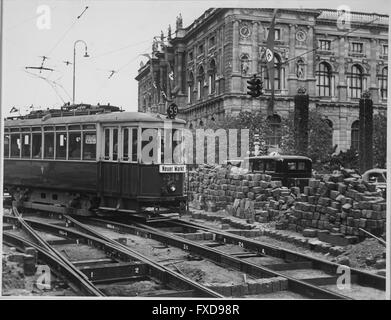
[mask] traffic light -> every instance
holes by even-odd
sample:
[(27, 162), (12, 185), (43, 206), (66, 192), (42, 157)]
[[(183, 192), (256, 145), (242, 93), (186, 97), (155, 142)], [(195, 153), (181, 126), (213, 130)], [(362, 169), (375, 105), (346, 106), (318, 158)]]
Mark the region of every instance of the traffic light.
[(247, 91), (247, 94), (253, 97), (260, 97), (258, 96), (262, 95), (262, 81), (256, 77), (255, 73), (252, 78), (246, 82), (248, 83), (247, 89), (250, 91)]

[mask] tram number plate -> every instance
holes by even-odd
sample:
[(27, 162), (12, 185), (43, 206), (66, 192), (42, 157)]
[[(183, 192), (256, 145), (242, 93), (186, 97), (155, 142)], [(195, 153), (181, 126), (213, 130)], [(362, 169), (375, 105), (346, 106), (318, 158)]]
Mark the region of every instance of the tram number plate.
[(186, 171), (186, 166), (184, 165), (160, 165), (159, 168), (159, 172), (162, 173), (185, 173)]

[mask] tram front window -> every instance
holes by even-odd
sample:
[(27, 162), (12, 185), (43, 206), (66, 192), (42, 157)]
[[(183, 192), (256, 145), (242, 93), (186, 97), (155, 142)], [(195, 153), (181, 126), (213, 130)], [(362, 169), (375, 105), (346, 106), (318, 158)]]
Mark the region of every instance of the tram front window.
[(96, 158), (96, 133), (94, 132), (83, 132), (83, 160), (95, 160)]
[(81, 133), (79, 132), (71, 132), (73, 133), (69, 133), (69, 159), (76, 160), (80, 160), (81, 158)]

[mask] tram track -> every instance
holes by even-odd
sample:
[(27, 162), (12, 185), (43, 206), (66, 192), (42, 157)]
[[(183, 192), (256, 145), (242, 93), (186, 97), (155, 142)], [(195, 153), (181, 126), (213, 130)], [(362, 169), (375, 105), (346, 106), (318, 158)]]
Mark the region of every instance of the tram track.
[[(385, 277), (384, 277), (316, 258), (293, 251), (273, 246), (265, 243), (196, 223), (175, 219), (163, 221), (156, 221), (156, 225), (160, 225), (161, 228), (137, 223), (129, 219), (128, 223), (117, 224), (118, 227), (129, 231), (129, 224), (133, 227), (143, 228), (156, 233), (163, 229), (166, 234), (170, 227), (173, 231), (169, 232), (173, 237), (191, 235), (195, 233), (200, 236), (200, 231), (207, 233), (212, 240), (203, 245), (217, 249), (229, 245), (234, 245), (228, 251), (235, 251), (234, 247), (239, 248), (243, 251), (227, 255), (232, 257), (231, 261), (242, 269), (246, 268), (252, 272), (260, 268), (269, 272), (273, 271), (278, 276), (288, 278), (288, 288), (298, 293), (302, 293), (314, 299), (319, 293), (322, 298), (343, 299), (351, 299), (362, 298), (362, 293), (367, 292), (369, 296), (374, 296), (381, 298), (385, 291)], [(341, 286), (341, 275), (348, 273), (353, 288)], [(192, 245), (189, 250), (200, 250), (200, 241), (182, 242)], [(319, 289), (315, 291), (313, 287), (303, 286), (302, 282), (315, 286)], [(245, 260), (254, 262), (259, 266), (255, 267)], [(101, 220), (101, 225), (109, 221)], [(198, 247), (193, 246), (198, 243)], [(110, 221), (111, 225), (115, 223)], [(242, 260), (240, 263), (237, 259)]]
[[(83, 222), (112, 230), (115, 229), (125, 234), (139, 234), (159, 241), (168, 245), (183, 249), (193, 254), (199, 255), (222, 265), (235, 269), (255, 278), (275, 278), (277, 277), (286, 279), (288, 283), (287, 290), (304, 296), (313, 299), (339, 299), (350, 300), (350, 297), (322, 288), (315, 284), (316, 280), (314, 278), (314, 285), (309, 281), (306, 282), (292, 277), (273, 269), (247, 261), (239, 257), (217, 249), (213, 246), (202, 244), (196, 241), (189, 240), (168, 232), (163, 231), (139, 223), (125, 224), (110, 220), (94, 219), (89, 219)], [(303, 264), (299, 262), (291, 264), (295, 267), (299, 267)]]
[[(113, 216), (110, 219), (62, 216), (61, 214), (41, 212), (40, 216), (45, 216), (51, 220), (62, 219), (63, 227), (56, 226), (57, 231), (48, 226), (53, 224), (35, 221), (30, 217), (26, 219), (27, 223), (35, 228), (42, 228), (53, 233), (60, 232), (64, 233), (68, 231), (67, 236), (71, 238), (83, 236), (101, 240), (114, 247), (121, 252), (131, 252), (133, 257), (140, 255), (137, 251), (120, 241), (132, 235), (143, 239), (154, 240), (160, 243), (165, 247), (177, 248), (195, 256), (200, 256), (204, 261), (209, 260), (219, 266), (240, 272), (247, 275), (249, 284), (254, 279), (285, 279), (287, 283), (286, 290), (307, 298), (316, 299), (354, 299), (358, 297), (336, 289), (337, 278), (342, 274), (338, 273), (340, 265), (292, 251), (267, 244), (197, 223), (174, 219), (157, 220), (148, 224), (137, 222), (130, 218), (114, 220)], [(349, 268), (352, 281), (356, 287), (366, 287), (370, 290), (378, 290), (377, 294), (385, 291), (385, 278), (355, 269)], [(189, 281), (192, 281), (176, 267), (176, 263), (166, 263), (167, 270), (181, 276)], [(186, 235), (203, 234), (209, 235), (207, 240), (186, 239)], [(143, 256), (144, 262), (159, 264), (148, 256)], [(219, 290), (214, 290), (215, 297), (228, 296)], [(169, 283), (174, 283), (174, 279), (165, 279)], [(108, 237), (108, 233), (116, 233), (114, 240), (112, 234)], [(227, 246), (232, 246), (228, 251), (223, 249)], [(211, 289), (205, 284), (204, 288)], [(267, 298), (267, 294), (260, 296)], [(309, 276), (303, 277), (306, 272)]]
[(43, 260), (48, 262), (57, 269), (63, 270), (67, 276), (76, 287), (87, 296), (105, 296), (97, 287), (88, 280), (88, 278), (67, 259), (62, 255), (32, 228), (19, 213), (19, 212), (14, 206), (12, 210), (14, 217), (9, 216), (4, 219), (8, 222), (13, 221), (13, 224), (20, 226), (32, 240), (30, 241), (16, 236), (9, 233), (4, 233), (5, 242), (16, 245), (20, 250), (24, 248), (31, 247), (37, 250), (41, 256)]
[[(73, 273), (78, 275), (80, 279), (82, 278), (93, 287), (98, 284), (108, 282), (115, 285), (116, 281), (121, 282), (125, 280), (144, 280), (147, 278), (155, 279), (162, 284), (167, 290), (161, 290), (161, 295), (157, 292), (147, 292), (145, 296), (159, 296), (164, 297), (171, 296), (184, 297), (182, 296), (211, 297), (219, 298), (223, 296), (201, 285), (150, 260), (141, 254), (124, 247), (119, 243), (112, 240), (99, 238), (89, 235), (87, 231), (81, 232), (71, 228), (72, 218), (62, 217), (63, 221), (53, 219), (52, 223), (45, 222), (34, 219), (24, 217), (9, 216), (5, 215), (3, 218), (4, 223), (20, 226), (21, 222), (24, 226), (24, 229), (34, 231), (36, 240), (31, 242), (42, 251), (50, 252), (54, 258), (53, 249), (55, 243), (64, 245), (72, 243), (78, 246), (84, 244), (95, 249), (102, 251), (105, 257), (98, 259), (79, 261), (70, 261), (60, 254), (61, 258), (56, 255), (56, 260), (60, 260), (63, 264), (67, 263), (68, 269), (72, 269)], [(38, 240), (44, 238), (37, 233), (39, 232), (54, 235), (55, 239), (51, 239), (50, 244)], [(17, 239), (11, 234), (8, 236), (11, 244), (17, 243)], [(98, 288), (94, 296), (105, 296)], [(19, 237), (19, 242), (30, 241)], [(120, 275), (116, 278), (110, 278), (111, 274)]]

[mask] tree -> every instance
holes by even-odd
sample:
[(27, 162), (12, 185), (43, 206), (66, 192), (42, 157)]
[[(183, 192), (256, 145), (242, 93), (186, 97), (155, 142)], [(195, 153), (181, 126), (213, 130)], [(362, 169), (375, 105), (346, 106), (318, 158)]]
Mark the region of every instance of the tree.
[[(309, 128), (308, 141), (308, 147), (304, 155), (312, 159), (315, 168), (319, 167), (323, 164), (328, 162), (335, 150), (335, 146), (332, 146), (332, 129), (321, 113), (315, 110), (310, 110), (309, 115), (308, 130)], [(294, 125), (293, 114), (290, 114), (288, 118), (283, 119), (282, 125), (281, 154), (298, 154), (295, 149), (294, 132)]]
[[(267, 154), (266, 137), (271, 134), (271, 129), (269, 123), (264, 115), (259, 112), (254, 113), (247, 111), (241, 111), (237, 116), (225, 115), (223, 119), (218, 120), (214, 121), (209, 120), (205, 123), (204, 128), (216, 130), (221, 128), (226, 129), (249, 129), (249, 150), (254, 151), (255, 134), (258, 134), (258, 140), (261, 146), (260, 151), (261, 154)], [(238, 141), (238, 146), (240, 149), (240, 138)]]
[(381, 168), (385, 168), (386, 164), (387, 154), (387, 118), (385, 114), (379, 113), (373, 117), (373, 155), (374, 165)]

